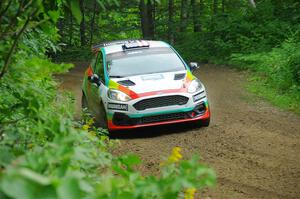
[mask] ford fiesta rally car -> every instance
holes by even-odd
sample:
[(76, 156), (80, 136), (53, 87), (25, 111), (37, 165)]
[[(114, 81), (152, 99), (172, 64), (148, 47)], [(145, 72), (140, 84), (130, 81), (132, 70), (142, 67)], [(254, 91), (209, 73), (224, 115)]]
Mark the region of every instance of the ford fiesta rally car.
[(94, 115), (99, 125), (106, 128), (110, 131), (158, 125), (192, 121), (203, 126), (208, 126), (210, 121), (210, 113), (205, 88), (203, 84), (191, 72), (198, 67), (197, 63), (192, 63), (188, 66), (176, 51), (168, 44), (161, 41), (128, 40), (126, 41), (116, 41), (93, 46), (95, 57), (85, 72), (82, 88), (82, 106), (88, 108), (90, 112)]

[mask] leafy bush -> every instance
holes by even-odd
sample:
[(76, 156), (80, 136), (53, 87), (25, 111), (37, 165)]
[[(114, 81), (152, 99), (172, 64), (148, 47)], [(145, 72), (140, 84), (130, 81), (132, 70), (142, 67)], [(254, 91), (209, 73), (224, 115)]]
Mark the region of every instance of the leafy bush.
[(256, 9), (246, 9), (242, 6), (239, 12), (227, 12), (213, 16), (201, 18), (202, 31), (194, 33), (188, 32), (178, 35), (176, 46), (181, 54), (188, 60), (197, 60), (203, 62), (210, 62), (220, 64), (229, 64), (241, 69), (248, 69), (255, 72), (254, 78), (256, 82), (252, 86), (251, 90), (268, 99), (278, 105), (295, 111), (300, 113), (300, 83), (299, 78), (300, 58), (299, 37), (300, 39), (299, 23), (300, 3), (291, 1), (277, 2), (268, 0), (257, 2)]
[(300, 54), (299, 41), (294, 39), (290, 39), (284, 42), (283, 42), (281, 46), (274, 48), (269, 52), (265, 52), (248, 54), (233, 54), (231, 58), (231, 64), (232, 64), (239, 68), (245, 69), (249, 69), (257, 73), (259, 75), (255, 78), (252, 78), (252, 84), (249, 89), (269, 100), (280, 107), (289, 109), (300, 113), (300, 83), (299, 79), (300, 69), (299, 65), (300, 61)]
[(54, 135), (52, 139), (42, 144), (33, 142), (27, 149), (25, 154), (17, 157), (9, 164), (4, 167), (5, 169), (0, 174), (0, 194), (4, 198), (8, 197), (25, 199), (38, 198), (129, 198), (175, 198), (182, 194), (193, 196), (195, 191), (205, 186), (212, 186), (215, 182), (215, 175), (213, 171), (207, 167), (199, 163), (198, 157), (196, 156), (189, 160), (181, 160), (182, 156), (178, 147), (174, 148), (171, 156), (161, 164), (162, 170), (160, 176), (143, 176), (134, 170), (134, 166), (141, 162), (139, 158), (135, 155), (131, 154), (115, 157), (110, 153), (110, 149), (115, 143), (109, 140), (107, 136), (103, 134), (102, 130), (96, 128), (92, 126), (93, 120), (89, 119), (81, 124), (76, 124), (77, 128), (72, 127), (75, 125), (70, 119), (57, 116), (60, 118), (48, 117), (52, 125), (48, 127)]
[(256, 53), (248, 54), (233, 54), (231, 59), (232, 63), (243, 68), (248, 68), (252, 70), (260, 73), (266, 77), (268, 82), (278, 89), (282, 90), (283, 93), (292, 90), (296, 90), (300, 88), (299, 73), (300, 48), (299, 46), (300, 42), (293, 40), (287, 40), (279, 47), (274, 48), (269, 52)]
[(51, 58), (56, 62), (67, 62), (86, 61), (90, 61), (93, 55), (91, 50), (91, 46), (90, 48), (85, 47), (81, 48), (69, 46), (63, 46), (59, 52), (55, 54), (51, 54)]

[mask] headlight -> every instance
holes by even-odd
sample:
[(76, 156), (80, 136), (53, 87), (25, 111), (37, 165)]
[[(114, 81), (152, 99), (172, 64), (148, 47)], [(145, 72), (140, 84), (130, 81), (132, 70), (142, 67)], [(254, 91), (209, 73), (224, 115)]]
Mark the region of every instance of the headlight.
[(201, 82), (197, 79), (195, 80), (193, 80), (190, 85), (188, 89), (189, 94), (190, 93), (194, 93), (201, 90), (203, 86), (202, 86)]
[(131, 100), (131, 98), (129, 96), (122, 92), (117, 90), (111, 89), (109, 89), (107, 94), (109, 98), (113, 100), (125, 102)]

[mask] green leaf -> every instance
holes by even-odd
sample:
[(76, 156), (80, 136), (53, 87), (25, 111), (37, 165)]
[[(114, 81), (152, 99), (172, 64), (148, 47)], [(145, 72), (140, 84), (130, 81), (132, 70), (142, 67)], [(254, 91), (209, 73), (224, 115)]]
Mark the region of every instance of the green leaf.
[(49, 13), (48, 14), (53, 22), (56, 23), (58, 19), (60, 16), (60, 12), (56, 10), (51, 10), (47, 12)]
[(136, 165), (141, 163), (141, 160), (137, 155), (133, 154), (129, 154), (121, 157), (121, 162), (130, 168), (132, 167), (130, 166)]
[(19, 171), (20, 175), (32, 181), (41, 185), (49, 185), (51, 183), (50, 179), (35, 172), (29, 169), (25, 168), (21, 168)]
[(57, 193), (58, 191), (59, 198), (64, 199), (70, 198), (75, 199), (80, 199), (82, 198), (81, 193), (80, 187), (77, 179), (73, 177), (69, 177), (65, 179), (61, 182), (61, 183), (59, 187), (57, 189)]
[(81, 11), (79, 6), (79, 2), (78, 1), (74, 1), (74, 0), (70, 2), (71, 7), (70, 5), (71, 11), (72, 13), (78, 23), (81, 23), (82, 18)]
[(97, 0), (98, 3), (103, 10), (106, 10), (105, 6), (103, 2), (99, 0)]
[(14, 175), (9, 175), (2, 177), (0, 186), (1, 186), (2, 191), (8, 196), (12, 198), (17, 198), (15, 199), (22, 198), (26, 199), (29, 198), (33, 198), (34, 194), (34, 185), (31, 184), (27, 181), (23, 179), (18, 177), (17, 175), (13, 174)]
[(39, 175), (34, 172), (27, 169), (22, 169), (20, 170), (12, 170), (2, 177), (1, 176), (0, 186), (2, 191), (8, 196), (12, 198), (21, 199), (30, 199), (41, 198), (45, 199), (52, 198), (56, 198), (56, 194), (54, 189), (52, 185), (47, 185), (50, 183), (48, 179)]

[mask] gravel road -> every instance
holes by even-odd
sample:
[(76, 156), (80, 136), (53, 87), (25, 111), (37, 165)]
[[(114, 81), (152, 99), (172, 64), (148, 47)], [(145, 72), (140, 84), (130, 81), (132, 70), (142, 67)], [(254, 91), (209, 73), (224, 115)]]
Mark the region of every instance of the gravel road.
[[(293, 199), (300, 198), (300, 117), (292, 113), (280, 110), (252, 94), (244, 90), (246, 74), (224, 67), (207, 65), (200, 69), (196, 75), (203, 81), (207, 88), (212, 114), (211, 126), (207, 128), (195, 128), (191, 125), (176, 125), (142, 129), (121, 133), (118, 137), (121, 141), (121, 145), (114, 153), (134, 152), (142, 158), (143, 164), (139, 166), (140, 172), (156, 174), (159, 169), (159, 164), (164, 156), (168, 155), (174, 146), (182, 147), (184, 156), (188, 158), (192, 154), (200, 154), (203, 161), (216, 171), (218, 179), (217, 185), (213, 189), (202, 191), (201, 198), (209, 197), (214, 198), (269, 198), (280, 198)], [(79, 63), (68, 73), (57, 77), (62, 83), (60, 88), (71, 91), (75, 94), (77, 114), (80, 110), (81, 88), (81, 81), (85, 64)]]

